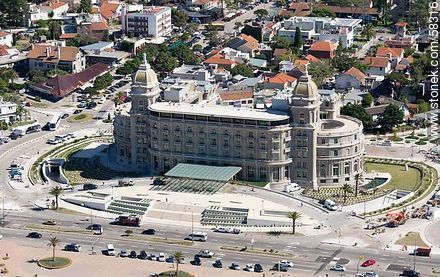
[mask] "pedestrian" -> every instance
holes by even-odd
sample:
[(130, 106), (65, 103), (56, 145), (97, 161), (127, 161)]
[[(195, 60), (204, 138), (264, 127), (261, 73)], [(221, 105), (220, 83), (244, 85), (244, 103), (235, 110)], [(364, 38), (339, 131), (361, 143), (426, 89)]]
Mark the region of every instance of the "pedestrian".
[(168, 202), (168, 199), (166, 197), (166, 202)]

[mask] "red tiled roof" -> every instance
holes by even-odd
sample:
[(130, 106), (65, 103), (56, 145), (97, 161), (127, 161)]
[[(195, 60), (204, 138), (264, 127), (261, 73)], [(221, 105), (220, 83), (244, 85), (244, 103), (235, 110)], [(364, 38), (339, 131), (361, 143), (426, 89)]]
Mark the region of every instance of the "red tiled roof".
[(412, 55), (407, 56), (409, 57), (403, 58), (407, 60), (409, 64), (412, 64), (414, 61), (414, 59)]
[(278, 74), (268, 79), (267, 82), (270, 83), (284, 84), (289, 82), (293, 82), (297, 80), (296, 78), (289, 75), (285, 73), (278, 73)]
[[(33, 44), (33, 49), (28, 52), (27, 57), (31, 59), (37, 59), (42, 60), (45, 62), (58, 63), (57, 53), (59, 50), (61, 51), (60, 56), (60, 61), (72, 61), (76, 60), (76, 55), (79, 53), (80, 49), (76, 47), (59, 47), (41, 44)], [(46, 54), (48, 47), (50, 50), (49, 56)]]
[(337, 47), (337, 46), (329, 41), (315, 41), (317, 42), (313, 43), (309, 50), (314, 51), (324, 51), (329, 52), (334, 51)]
[(10, 53), (6, 50), (10, 48), (6, 45), (0, 45), (0, 56), (10, 55), (8, 54)]
[(54, 2), (56, 3), (51, 3), (49, 6), (49, 8), (53, 9), (51, 10), (56, 9), (63, 6), (67, 4), (68, 3), (62, 2)]
[(92, 22), (90, 28), (91, 30), (98, 31), (104, 31), (109, 30), (109, 26), (104, 22), (100, 21), (102, 22)]
[(379, 47), (377, 50), (376, 56), (384, 57), (388, 57), (388, 54), (391, 54), (392, 57), (402, 57), (404, 52), (404, 49), (400, 48), (392, 48), (385, 46), (383, 47)]
[(366, 75), (361, 71), (358, 69), (354, 67), (352, 67), (344, 73), (354, 77), (358, 80), (360, 81), (360, 83), (364, 85), (365, 83), (365, 79)]
[(239, 37), (247, 42), (244, 44), (251, 49), (255, 50), (259, 48), (259, 44), (258, 40), (251, 36), (245, 34), (241, 34)]
[(336, 13), (354, 14), (361, 15), (365, 14), (372, 15), (379, 15), (377, 8), (359, 7), (353, 7), (355, 8), (349, 7), (345, 7), (326, 5), (319, 4), (314, 6), (316, 8), (326, 8)]
[(370, 67), (382, 67), (386, 68), (389, 63), (389, 61), (387, 57), (365, 57), (364, 61), (364, 65), (365, 64)]
[(403, 64), (397, 64), (395, 68), (396, 71), (403, 71), (407, 69), (408, 67), (407, 65)]
[(231, 91), (219, 93), (219, 95), (222, 101), (235, 101), (244, 99), (248, 99), (253, 98), (254, 94), (252, 90), (240, 90), (238, 91)]
[(228, 65), (232, 65), (236, 63), (235, 61), (228, 59), (223, 58), (220, 54), (216, 54), (216, 55), (210, 57), (203, 62), (203, 64), (211, 64)]
[(120, 3), (116, 3), (105, 1), (103, 1), (100, 7), (100, 12), (103, 17), (108, 20), (117, 16), (116, 11), (117, 13), (117, 10), (121, 4)]
[(400, 21), (401, 22), (397, 22), (395, 25), (395, 26), (404, 27), (408, 25), (408, 23)]
[(4, 37), (8, 35), (10, 35), (10, 33), (2, 31), (0, 31), (0, 37)]
[(309, 60), (305, 59), (297, 59), (296, 61), (295, 59), (294, 65), (295, 67), (308, 65), (310, 62)]
[(276, 48), (273, 53), (274, 58), (275, 57), (279, 57), (285, 55), (287, 51), (287, 49), (281, 48)]
[(310, 54), (308, 54), (304, 59), (311, 62), (320, 62), (321, 60)]
[(96, 77), (109, 70), (107, 65), (101, 63), (97, 63), (82, 71), (76, 74), (62, 75), (58, 75), (55, 77), (49, 79), (43, 83), (32, 85), (47, 91), (54, 96), (63, 97), (86, 83), (91, 81)]
[(65, 34), (61, 34), (59, 38), (60, 39), (72, 39), (76, 37), (77, 36), (79, 35), (76, 33), (63, 33)]

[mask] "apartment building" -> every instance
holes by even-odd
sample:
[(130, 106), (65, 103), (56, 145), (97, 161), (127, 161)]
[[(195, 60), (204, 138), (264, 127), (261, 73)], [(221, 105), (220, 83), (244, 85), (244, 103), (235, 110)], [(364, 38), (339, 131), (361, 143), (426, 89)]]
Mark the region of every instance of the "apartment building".
[(171, 9), (168, 7), (155, 7), (153, 6), (145, 7), (141, 5), (136, 5), (136, 10), (130, 9), (124, 5), (122, 8), (121, 15), (122, 31), (127, 35), (132, 35), (136, 37), (148, 37), (157, 39), (166, 36), (170, 34), (172, 30), (171, 23)]
[(345, 183), (355, 184), (355, 174), (362, 172), (362, 158), (364, 151), (361, 121), (339, 115), (339, 98), (332, 95), (321, 99), (316, 86), (308, 74), (299, 78), (296, 86), (290, 89), (285, 98), (273, 103), (275, 108), (260, 110), (217, 105), (162, 102), (158, 101), (161, 93), (157, 76), (145, 59), (144, 63), (135, 75), (132, 86), (132, 105), (130, 110), (118, 110), (114, 122), (114, 136), (118, 162), (137, 170), (146, 171), (152, 174), (169, 170), (179, 163), (240, 166), (243, 170), (239, 174), (237, 178), (275, 182), (293, 181), (305, 186), (312, 186), (315, 190), (320, 186), (339, 186)]
[(345, 48), (351, 46), (354, 40), (354, 35), (357, 27), (360, 27), (361, 19), (348, 19), (338, 18), (316, 17), (292, 17), (282, 22), (282, 26), (278, 31), (278, 36), (284, 37), (293, 42), (294, 40), (296, 27), (300, 27), (301, 35), (302, 39), (315, 40), (330, 41), (337, 44), (340, 40)]
[(0, 121), (2, 121), (8, 124), (10, 123), (14, 123), (16, 120), (17, 114), (16, 116), (17, 104), (9, 102), (3, 102), (3, 100), (4, 99), (0, 98)]

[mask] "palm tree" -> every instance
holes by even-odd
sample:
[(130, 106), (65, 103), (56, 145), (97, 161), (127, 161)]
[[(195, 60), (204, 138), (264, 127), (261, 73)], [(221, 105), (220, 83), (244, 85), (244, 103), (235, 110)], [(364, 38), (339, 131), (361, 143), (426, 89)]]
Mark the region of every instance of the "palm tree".
[(296, 211), (292, 211), (287, 214), (287, 218), (291, 219), (292, 221), (292, 234), (295, 234), (295, 226), (296, 220), (297, 220), (302, 217), (301, 213), (300, 213)]
[(367, 26), (366, 26), (364, 30), (363, 30), (361, 34), (366, 38), (369, 40), (375, 36), (376, 32), (374, 30), (372, 25), (371, 24)]
[(359, 196), (358, 195), (359, 182), (360, 178), (360, 174), (358, 172), (355, 176), (355, 180), (356, 184), (355, 189), (355, 197)]
[(353, 190), (352, 186), (351, 186), (347, 183), (343, 185), (342, 189), (344, 193), (344, 203), (346, 202), (347, 194), (347, 193), (351, 193)]
[(176, 276), (178, 276), (179, 268), (179, 262), (184, 258), (184, 254), (181, 252), (180, 251), (176, 251), (173, 255), (174, 259), (176, 263)]
[(56, 237), (53, 237), (49, 238), (49, 243), (46, 245), (52, 247), (53, 257), (52, 255), (52, 260), (55, 261), (55, 248), (60, 242), (60, 240)]
[(56, 208), (57, 210), (58, 208), (58, 199), (61, 194), (62, 194), (63, 190), (58, 186), (54, 187), (49, 191), (49, 193), (50, 195), (55, 196)]

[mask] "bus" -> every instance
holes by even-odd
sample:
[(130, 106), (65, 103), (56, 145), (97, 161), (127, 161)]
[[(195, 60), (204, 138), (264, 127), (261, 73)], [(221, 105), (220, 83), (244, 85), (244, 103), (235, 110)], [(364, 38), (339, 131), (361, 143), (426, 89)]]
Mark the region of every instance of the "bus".
[(61, 121), (62, 113), (58, 113), (56, 114), (55, 114), (49, 124), (49, 129), (50, 131), (54, 131), (57, 130), (57, 129), (60, 125)]
[(186, 240), (200, 241), (205, 242), (207, 241), (208, 237), (207, 233), (205, 232), (194, 232), (190, 234), (186, 237)]
[(10, 138), (15, 140), (16, 139), (30, 133), (37, 132), (41, 131), (41, 124), (37, 122), (24, 126), (21, 126), (14, 129), (13, 130), (10, 135)]

